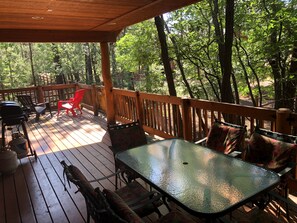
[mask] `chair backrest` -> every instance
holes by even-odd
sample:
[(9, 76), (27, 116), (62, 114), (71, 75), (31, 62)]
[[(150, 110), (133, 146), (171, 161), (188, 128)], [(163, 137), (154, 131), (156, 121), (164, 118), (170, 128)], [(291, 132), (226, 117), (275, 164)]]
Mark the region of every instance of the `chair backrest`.
[(138, 121), (135, 122), (127, 123), (128, 124), (114, 125), (110, 125), (108, 126), (108, 130), (110, 137), (112, 146), (111, 148), (114, 154), (118, 153), (117, 152), (126, 150), (135, 147), (147, 144), (147, 141), (145, 133), (142, 127)]
[(244, 140), (246, 132), (246, 126), (242, 126), (230, 123), (224, 122), (222, 122), (216, 119), (211, 128), (208, 134), (206, 142), (206, 146), (209, 148), (228, 154), (232, 153), (234, 151), (241, 151), (244, 143)]
[(89, 222), (89, 216), (91, 216), (95, 222), (109, 222), (109, 220), (114, 217), (112, 217), (112, 210), (110, 209), (108, 204), (103, 194), (100, 190), (99, 188), (94, 189), (92, 185), (88, 182), (86, 178), (83, 174), (76, 166), (72, 165), (68, 165), (64, 162), (66, 161), (61, 161), (61, 165), (63, 166), (64, 172), (63, 170), (64, 177), (66, 176), (68, 183), (71, 182), (78, 188), (78, 190), (83, 196), (85, 200), (87, 208), (88, 220)]
[(243, 160), (254, 163), (277, 172), (278, 172), (289, 166), (291, 162), (295, 162), (295, 156), (297, 148), (297, 136), (289, 135), (258, 128), (256, 127), (248, 142), (246, 149), (243, 154)]
[(75, 108), (80, 106), (79, 105), (82, 100), (84, 96), (84, 94), (86, 90), (87, 89), (80, 89), (76, 91), (75, 92), (75, 93), (71, 103), (73, 104), (71, 105)]
[(18, 95), (16, 96), (18, 101), (21, 103), (24, 108), (25, 111), (29, 111), (34, 112), (35, 110), (35, 104), (34, 104), (30, 95)]

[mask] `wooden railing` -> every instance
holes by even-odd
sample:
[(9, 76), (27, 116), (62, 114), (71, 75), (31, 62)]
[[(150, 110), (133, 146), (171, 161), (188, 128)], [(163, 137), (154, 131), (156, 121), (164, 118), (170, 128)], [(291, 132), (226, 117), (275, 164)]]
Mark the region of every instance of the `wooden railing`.
[(196, 141), (207, 135), (209, 129), (215, 118), (239, 124), (246, 125), (248, 130), (248, 135), (252, 133), (256, 125), (268, 129), (285, 133), (294, 134), (297, 126), (297, 113), (292, 113), (286, 109), (277, 110), (273, 109), (248, 106), (200, 100), (192, 99), (186, 99), (175, 97), (115, 89), (113, 90), (114, 98), (114, 104), (116, 115), (116, 120), (123, 122), (133, 121), (139, 119), (142, 123), (144, 128), (148, 133), (158, 135), (165, 138), (181, 137), (190, 141)]
[(73, 97), (75, 90), (82, 88), (87, 89), (82, 103), (83, 107), (85, 107), (94, 112), (94, 115), (98, 115), (99, 110), (104, 111), (106, 110), (105, 106), (104, 93), (103, 87), (93, 85), (73, 84), (63, 84), (59, 85), (43, 86), (23, 88), (14, 89), (0, 90), (0, 101), (16, 101), (16, 95), (23, 94), (31, 95), (33, 102), (38, 103), (45, 102), (45, 101), (49, 102), (52, 108), (56, 108), (58, 100), (64, 100)]
[[(136, 120), (140, 120), (148, 133), (166, 138), (180, 137), (191, 141), (195, 141), (207, 135), (209, 127), (213, 122), (215, 118), (228, 121), (234, 123), (247, 125), (249, 135), (254, 130), (255, 124), (264, 128), (286, 133), (295, 134), (295, 129), (297, 129), (297, 114), (286, 110), (279, 110), (248, 106), (185, 98), (175, 97), (117, 89), (113, 89), (114, 99), (114, 106), (116, 114), (116, 121), (125, 122)], [(52, 107), (55, 108), (58, 100), (65, 99), (72, 97), (76, 89), (82, 88), (87, 89), (83, 102), (83, 106), (93, 111), (96, 116), (99, 111), (106, 112), (105, 92), (103, 87), (93, 85), (73, 84), (64, 84), (62, 85), (55, 85), (4, 90), (0, 90), (0, 100), (15, 100), (17, 94), (28, 94), (32, 96), (34, 102), (40, 102), (49, 101)]]

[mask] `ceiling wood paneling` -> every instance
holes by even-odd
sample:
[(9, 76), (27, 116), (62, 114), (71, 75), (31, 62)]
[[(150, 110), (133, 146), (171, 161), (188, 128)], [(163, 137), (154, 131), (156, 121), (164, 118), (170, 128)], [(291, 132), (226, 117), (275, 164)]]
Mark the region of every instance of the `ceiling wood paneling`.
[(85, 33), (85, 40), (93, 40), (90, 42), (101, 42), (103, 41), (114, 42), (119, 32), (124, 28), (131, 25), (170, 11), (198, 2), (200, 0), (35, 0), (31, 1), (25, 0), (0, 0), (0, 41), (5, 42), (36, 42), (40, 37), (40, 42), (53, 42), (53, 39), (58, 42), (85, 42), (82, 34)]

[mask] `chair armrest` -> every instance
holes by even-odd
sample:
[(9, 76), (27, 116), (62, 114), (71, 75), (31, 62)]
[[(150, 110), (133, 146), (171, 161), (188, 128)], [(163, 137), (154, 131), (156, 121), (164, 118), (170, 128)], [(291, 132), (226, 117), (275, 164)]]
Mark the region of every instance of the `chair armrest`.
[(295, 168), (297, 164), (292, 162), (290, 162), (287, 167), (282, 170), (281, 171), (277, 173), (280, 177), (282, 177), (286, 175), (292, 171), (293, 171), (293, 168)]
[[(136, 210), (142, 207), (144, 207), (151, 204), (152, 205), (156, 205), (153, 203), (160, 201), (162, 197), (163, 196), (159, 193), (155, 191), (151, 191), (139, 197), (139, 198), (129, 202), (126, 202), (126, 203), (132, 210)], [(141, 202), (142, 200), (146, 200), (145, 202)]]
[(199, 145), (199, 144), (204, 145), (206, 144), (207, 137), (204, 138), (199, 140), (195, 142), (194, 143), (194, 144)]
[(58, 103), (71, 103), (73, 101), (71, 100), (59, 100)]
[(125, 203), (131, 207), (135, 207), (135, 208), (140, 206), (144, 206), (143, 205), (139, 205), (139, 203), (140, 201), (148, 199), (150, 201), (146, 202), (145, 201), (145, 205), (152, 203), (161, 199), (162, 197), (162, 195), (156, 191), (151, 191), (147, 193), (141, 195), (136, 199), (135, 199), (127, 202)]
[(93, 183), (91, 182), (98, 182), (102, 180), (109, 179), (111, 177), (113, 177), (118, 175), (123, 171), (119, 170), (116, 172), (111, 174), (104, 177), (92, 180), (91, 180), (87, 182)]

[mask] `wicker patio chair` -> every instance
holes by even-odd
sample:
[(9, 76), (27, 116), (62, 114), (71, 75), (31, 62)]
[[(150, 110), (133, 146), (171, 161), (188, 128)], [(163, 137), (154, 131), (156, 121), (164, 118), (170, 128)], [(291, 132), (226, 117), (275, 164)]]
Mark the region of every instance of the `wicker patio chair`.
[[(121, 219), (121, 221), (115, 221), (113, 222), (120, 223), (124, 220), (124, 222), (133, 223), (144, 223), (144, 222), (127, 204), (122, 198), (112, 191), (105, 189), (104, 188), (103, 192), (105, 199), (108, 203), (108, 205), (112, 211), (111, 215), (115, 216), (115, 215), (119, 217), (113, 219)], [(157, 223), (193, 223), (196, 221), (193, 221), (190, 217), (186, 216), (180, 212), (178, 211), (172, 211), (163, 216), (156, 221), (154, 222)], [(99, 190), (97, 187), (96, 192), (96, 193), (100, 194)]]
[[(278, 173), (281, 179), (281, 183), (274, 191), (270, 192), (270, 195), (278, 194), (280, 196), (286, 199), (288, 198), (288, 182), (294, 175), (295, 168), (296, 166), (297, 136), (289, 135), (281, 133), (271, 131), (263, 129), (256, 127), (255, 130), (248, 141), (247, 147), (243, 153), (242, 159), (248, 162), (250, 162), (268, 169)], [(266, 202), (260, 201), (260, 207), (263, 206), (264, 208), (269, 201), (269, 198), (267, 198)]]
[(241, 152), (243, 150), (246, 131), (246, 126), (243, 126), (230, 123), (226, 122), (222, 122), (216, 119), (209, 131), (207, 136), (203, 139), (196, 142), (194, 143), (197, 144), (201, 144), (206, 146), (217, 151), (234, 156), (238, 156)]
[[(162, 199), (161, 201), (162, 196), (158, 192), (154, 191), (149, 191), (136, 181), (130, 183), (119, 189), (114, 191), (117, 195), (121, 197), (139, 216), (143, 217), (151, 214), (155, 212), (161, 217), (161, 214), (158, 207), (163, 204)], [(64, 176), (66, 176), (68, 183), (71, 182), (77, 187), (79, 192), (81, 192), (85, 199), (87, 207), (87, 222), (91, 221), (90, 220), (90, 216), (94, 217), (94, 211), (92, 205), (95, 202), (91, 200), (89, 196), (94, 197), (94, 188), (91, 183), (106, 179), (115, 175), (113, 174), (99, 179), (88, 181), (81, 171), (77, 167), (73, 165), (66, 165), (65, 161), (61, 161), (64, 171)], [(103, 208), (104, 205), (98, 203), (97, 206)], [(94, 218), (97, 219), (98, 216)], [(66, 190), (66, 184), (65, 187)]]
[[(127, 124), (115, 125), (110, 125), (108, 126), (108, 130), (110, 137), (112, 146), (110, 146), (111, 151), (112, 151), (114, 156), (119, 152), (135, 147), (140, 146), (147, 144), (147, 139), (144, 131), (142, 127), (138, 121), (134, 122), (128, 123)], [(122, 165), (120, 165), (115, 159), (115, 172), (116, 172), (121, 169), (121, 173), (122, 179), (124, 179), (126, 183), (130, 182), (138, 176), (134, 175), (136, 174), (129, 171)], [(116, 179), (116, 189), (118, 186), (119, 177), (116, 178)]]

